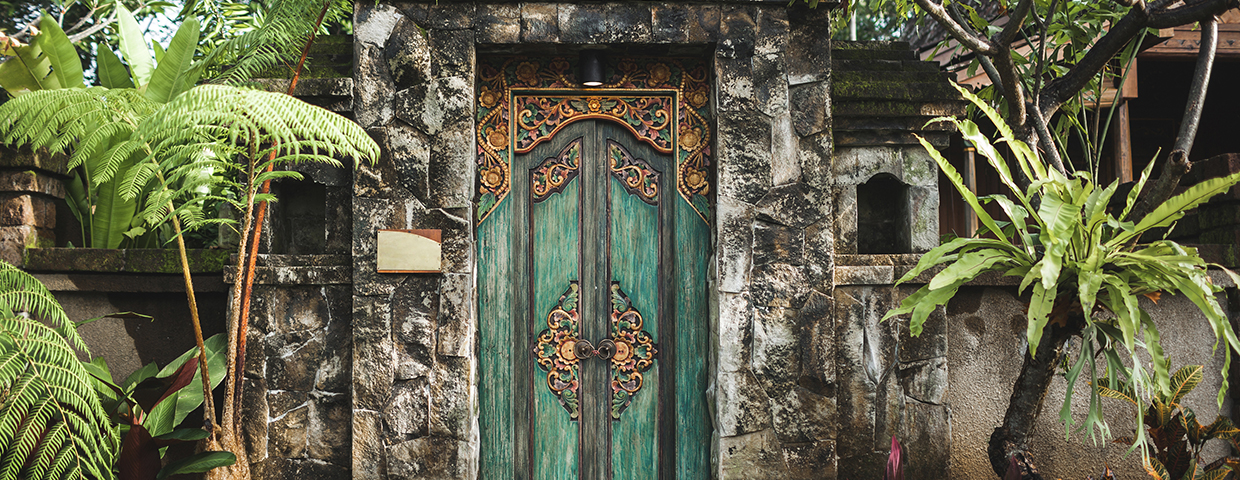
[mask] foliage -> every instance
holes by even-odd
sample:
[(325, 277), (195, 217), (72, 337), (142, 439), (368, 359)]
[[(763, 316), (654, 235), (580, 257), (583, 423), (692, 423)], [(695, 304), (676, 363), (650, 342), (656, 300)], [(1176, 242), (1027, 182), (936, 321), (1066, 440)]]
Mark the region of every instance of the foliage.
[[(128, 140), (138, 120), (193, 86), (202, 67), (191, 63), (198, 35), (197, 21), (190, 20), (180, 28), (158, 62), (152, 61), (152, 52), (131, 14), (122, 7), (117, 7), (121, 55), (129, 65), (130, 69), (106, 46), (99, 47), (97, 76), (104, 87), (129, 92), (108, 103), (93, 106), (99, 111), (89, 115), (73, 110), (47, 112), (53, 114), (79, 116), (72, 137), (56, 137), (53, 130), (45, 130), (30, 143), (36, 148), (50, 147), (54, 150), (71, 146), (73, 154), (68, 165), (75, 177), (66, 183), (68, 205), (81, 224), (86, 245), (98, 248), (157, 246), (169, 238), (166, 232), (159, 242), (160, 224), (146, 224), (135, 214), (143, 208), (141, 198), (123, 196), (120, 191), (120, 179), (136, 162), (135, 156), (108, 158), (112, 149)], [(16, 48), (18, 55), (0, 65), (0, 85), (16, 97), (36, 91), (83, 88), (81, 69), (72, 44), (49, 15), (40, 21), (44, 27), (40, 34), (33, 37), (30, 45)], [(200, 209), (200, 200), (186, 203), (186, 208)], [(9, 142), (18, 141), (13, 132), (3, 138)]]
[[(227, 452), (201, 452), (161, 468), (161, 458), (166, 447), (174, 444), (197, 441), (207, 436), (208, 432), (200, 428), (177, 428), (191, 412), (203, 404), (203, 392), (198, 386), (201, 382), (198, 366), (198, 351), (196, 346), (161, 369), (153, 362), (134, 372), (119, 385), (114, 382), (105, 360), (101, 357), (83, 365), (95, 379), (94, 386), (104, 406), (120, 429), (123, 439), (117, 469), (121, 478), (136, 479), (164, 478), (172, 474), (201, 472), (213, 467), (232, 464), (237, 457)], [(227, 338), (222, 334), (217, 334), (205, 342), (213, 387), (217, 386), (224, 378), (224, 354)]]
[[(1094, 383), (1102, 396), (1129, 402), (1139, 411), (1144, 408), (1143, 423), (1150, 442), (1144, 445), (1146, 452), (1143, 468), (1152, 476), (1162, 480), (1182, 479), (1221, 479), (1233, 469), (1233, 464), (1240, 459), (1226, 457), (1202, 466), (1200, 457), (1205, 444), (1212, 439), (1230, 441), (1234, 447), (1240, 439), (1240, 432), (1228, 418), (1220, 415), (1212, 422), (1206, 425), (1201, 424), (1192, 410), (1181, 403), (1184, 397), (1202, 381), (1204, 368), (1200, 364), (1181, 367), (1171, 378), (1169, 392), (1154, 391), (1147, 406), (1142, 404), (1131, 383), (1122, 379), (1098, 378)], [(1117, 440), (1132, 444), (1131, 437)]]
[[(964, 185), (958, 172), (925, 140), (923, 145), (976, 214), (990, 238), (958, 238), (927, 252), (899, 283), (910, 281), (933, 266), (945, 266), (931, 280), (884, 317), (911, 314), (910, 331), (917, 336), (931, 311), (947, 303), (963, 284), (988, 271), (1021, 278), (1019, 293), (1030, 292), (1026, 336), (1031, 357), (1035, 355), (1044, 333), (1053, 325), (1078, 330), (1083, 340), (1077, 363), (1068, 370), (1067, 379), (1072, 386), (1086, 363), (1094, 371), (1095, 351), (1105, 356), (1113, 380), (1127, 381), (1138, 395), (1171, 393), (1172, 383), (1156, 323), (1138, 302), (1138, 297), (1164, 291), (1183, 294), (1201, 310), (1217, 338), (1227, 341), (1225, 366), (1230, 364), (1231, 350), (1240, 351), (1240, 343), (1213, 294), (1221, 290), (1210, 282), (1205, 263), (1194, 249), (1167, 240), (1139, 243), (1141, 235), (1153, 229), (1167, 227), (1195, 207), (1240, 181), (1240, 174), (1203, 181), (1172, 198), (1135, 223), (1129, 215), (1148, 178), (1151, 168), (1146, 168), (1137, 185), (1122, 201), (1122, 212), (1107, 209), (1118, 186), (1114, 182), (1102, 189), (1087, 172), (1078, 172), (1066, 177), (1040, 160), (1024, 142), (1017, 140), (991, 107), (963, 89), (959, 91), (999, 125), (999, 142), (1007, 145), (1021, 173), (1033, 181), (1027, 190), (1019, 188), (997, 147), (969, 120), (939, 118), (953, 123), (997, 171), (1010, 196), (993, 195), (979, 199)], [(1109, 435), (1099, 404), (1100, 390), (1092, 387), (1089, 413), (1081, 428)], [(1009, 219), (1001, 225), (982, 208), (982, 201), (996, 203)], [(1060, 414), (1071, 430), (1071, 387)], [(1137, 353), (1144, 349), (1152, 358), (1152, 372), (1147, 373)], [(1134, 362), (1130, 371), (1124, 367), (1118, 355), (1126, 350)], [(1219, 394), (1220, 406), (1227, 389), (1227, 366), (1223, 367), (1224, 382)]]
[(77, 359), (74, 349), (88, 351), (73, 324), (47, 289), (38, 280), (9, 264), (0, 261), (0, 478), (51, 479), (112, 479), (111, 468), (120, 447), (120, 440), (92, 386), (92, 378)]
[(237, 83), (261, 75), (270, 75), (279, 68), (293, 69), (313, 33), (327, 33), (332, 29), (350, 30), (353, 1), (349, 0), (277, 0), (249, 3), (243, 7), (235, 3), (216, 0), (188, 0), (184, 8), (209, 19), (214, 30), (220, 32), (209, 45), (208, 60), (213, 66), (213, 76), (226, 83)]

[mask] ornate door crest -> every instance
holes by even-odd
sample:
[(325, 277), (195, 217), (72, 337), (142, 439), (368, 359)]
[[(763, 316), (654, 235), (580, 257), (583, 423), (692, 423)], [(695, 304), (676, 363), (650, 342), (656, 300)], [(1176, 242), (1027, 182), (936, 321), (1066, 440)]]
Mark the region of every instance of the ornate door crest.
[(481, 224), (509, 194), (511, 177), (510, 167), (513, 155), (527, 152), (575, 120), (598, 118), (617, 120), (641, 140), (663, 153), (674, 153), (676, 161), (676, 185), (680, 195), (706, 223), (710, 221), (709, 202), (712, 156), (709, 120), (710, 87), (706, 63), (696, 59), (622, 58), (608, 66), (609, 81), (583, 96), (576, 78), (576, 59), (568, 57), (500, 57), (480, 60), (478, 67), (477, 152), (478, 189), (476, 222)]

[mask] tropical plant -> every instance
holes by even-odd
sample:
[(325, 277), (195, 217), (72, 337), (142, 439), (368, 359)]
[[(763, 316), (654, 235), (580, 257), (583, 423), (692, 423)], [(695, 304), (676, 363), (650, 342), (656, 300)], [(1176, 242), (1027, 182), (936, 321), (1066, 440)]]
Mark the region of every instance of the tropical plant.
[(112, 469), (120, 447), (120, 439), (92, 386), (92, 377), (78, 360), (76, 350), (87, 354), (87, 348), (58, 302), (37, 279), (9, 264), (0, 261), (0, 460), (0, 478), (45, 479), (112, 479)]
[[(911, 314), (910, 333), (918, 335), (930, 313), (954, 297), (962, 285), (989, 271), (1022, 278), (1017, 292), (1029, 295), (1026, 336), (1029, 354), (1014, 387), (1004, 421), (991, 438), (989, 455), (996, 475), (1003, 475), (1013, 454), (1025, 452), (1034, 419), (1049, 386), (1066, 339), (1081, 336), (1081, 353), (1066, 374), (1069, 386), (1060, 414), (1070, 432), (1073, 421), (1070, 410), (1072, 387), (1087, 364), (1094, 379), (1096, 351), (1105, 358), (1109, 375), (1127, 382), (1142, 397), (1171, 392), (1171, 377), (1161, 345), (1158, 325), (1138, 302), (1138, 296), (1180, 292), (1199, 308), (1217, 338), (1226, 342), (1220, 405), (1227, 389), (1226, 377), (1232, 350), (1240, 352), (1240, 342), (1214, 296), (1221, 289), (1212, 284), (1197, 250), (1166, 240), (1141, 243), (1143, 233), (1169, 226), (1190, 210), (1240, 181), (1240, 174), (1206, 180), (1183, 191), (1137, 220), (1131, 215), (1138, 198), (1142, 195), (1152, 167), (1146, 167), (1134, 189), (1123, 198), (1114, 198), (1117, 182), (1101, 188), (1086, 171), (1065, 175), (1048, 165), (1009, 130), (994, 109), (961, 87), (959, 91), (999, 126), (999, 144), (1005, 144), (1021, 174), (1032, 180), (1031, 187), (1020, 188), (997, 146), (970, 120), (939, 118), (934, 121), (952, 122), (996, 170), (1009, 193), (978, 198), (966, 187), (957, 171), (924, 139), (924, 147), (979, 218), (987, 237), (954, 239), (924, 254), (915, 268), (896, 283), (906, 283), (939, 264), (945, 267), (884, 317)], [(1079, 429), (1110, 435), (1099, 404), (1100, 390), (1092, 383), (1089, 412)], [(1008, 218), (1003, 224), (991, 217), (981, 202), (995, 202)], [(1148, 372), (1138, 353), (1144, 349), (1153, 359)], [(1126, 369), (1119, 356), (1126, 350), (1133, 366)]]
[[(254, 203), (274, 199), (258, 189), (269, 180), (279, 178), (301, 178), (299, 173), (272, 169), (275, 165), (312, 161), (340, 165), (338, 158), (375, 161), (379, 149), (360, 127), (344, 118), (286, 95), (222, 85), (201, 85), (178, 95), (168, 95), (166, 104), (149, 101), (150, 89), (100, 87), (37, 91), (13, 99), (0, 108), (0, 133), (8, 142), (87, 156), (103, 149), (101, 169), (114, 173), (127, 161), (132, 161), (119, 186), (122, 199), (144, 198), (145, 206), (137, 215), (149, 225), (171, 224), (181, 255), (188, 296), (200, 348), (202, 344), (192, 287), (185, 258), (182, 227), (221, 222), (198, 215), (197, 202), (207, 199), (230, 202), (242, 215), (242, 233), (251, 230)], [(208, 395), (207, 415), (223, 448), (238, 454), (238, 463), (228, 474), (244, 477), (247, 464), (240, 442), (240, 430), (235, 412), (236, 382), (229, 382), (221, 423), (215, 421), (215, 408)], [(239, 302), (235, 298), (230, 309), (227, 362), (229, 375), (237, 371), (238, 331)], [(201, 194), (201, 187), (224, 183), (240, 193), (237, 198), (216, 198)], [(237, 252), (244, 259), (248, 235), (243, 235)], [(240, 295), (241, 276), (239, 271), (234, 295)], [(105, 147), (104, 140), (124, 136)]]
[[(233, 464), (237, 458), (230, 452), (205, 451), (162, 465), (161, 459), (168, 446), (205, 439), (210, 432), (201, 428), (178, 428), (190, 413), (204, 403), (203, 392), (197, 385), (200, 381), (198, 349), (194, 347), (161, 369), (153, 362), (132, 373), (120, 384), (115, 383), (105, 360), (101, 356), (83, 365), (95, 380), (94, 385), (105, 409), (119, 428), (123, 439), (116, 470), (120, 478), (139, 480), (156, 480), (175, 474), (204, 472), (214, 468)], [(213, 387), (223, 381), (224, 357), (227, 338), (221, 333), (205, 341)]]
[[(1240, 464), (1240, 459), (1228, 456), (1216, 460), (1206, 465), (1201, 464), (1201, 454), (1206, 443), (1215, 439), (1231, 442), (1234, 447), (1240, 439), (1240, 432), (1228, 417), (1220, 415), (1211, 423), (1202, 425), (1193, 411), (1181, 403), (1185, 396), (1202, 382), (1204, 366), (1191, 365), (1180, 368), (1171, 378), (1169, 391), (1153, 391), (1146, 406), (1130, 383), (1122, 378), (1101, 377), (1094, 381), (1101, 396), (1129, 402), (1139, 412), (1144, 412), (1137, 417), (1143, 421), (1143, 426), (1150, 441), (1143, 446), (1146, 450), (1142, 468), (1158, 480), (1187, 479), (1199, 479), (1220, 480)], [(1134, 439), (1126, 437), (1116, 441), (1132, 444)]]

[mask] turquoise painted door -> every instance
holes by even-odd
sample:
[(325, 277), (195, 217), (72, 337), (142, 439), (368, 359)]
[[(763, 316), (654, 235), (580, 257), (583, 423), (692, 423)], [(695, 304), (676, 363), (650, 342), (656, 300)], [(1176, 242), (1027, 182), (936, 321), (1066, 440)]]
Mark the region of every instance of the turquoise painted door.
[(607, 120), (587, 119), (564, 126), (551, 139), (513, 157), (511, 195), (478, 228), (481, 417), (482, 449), (481, 478), (579, 479), (708, 478), (710, 427), (705, 398), (707, 358), (706, 264), (709, 257), (708, 226), (677, 193), (674, 159), (637, 139), (629, 129)]

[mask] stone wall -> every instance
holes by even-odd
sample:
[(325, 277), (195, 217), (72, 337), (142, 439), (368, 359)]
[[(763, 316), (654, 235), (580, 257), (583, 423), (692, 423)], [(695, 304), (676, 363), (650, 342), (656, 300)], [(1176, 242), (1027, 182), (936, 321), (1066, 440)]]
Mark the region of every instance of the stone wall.
[[(687, 4), (429, 3), (357, 3), (355, 16), (355, 118), (382, 144), (384, 155), (378, 166), (361, 170), (354, 183), (354, 322), (353, 475), (357, 478), (473, 478), (478, 455), (473, 233), (474, 163), (473, 153), (474, 63), (480, 44), (518, 54), (532, 44), (558, 43), (562, 48), (601, 43), (629, 47), (708, 52), (714, 65), (717, 168), (716, 265), (714, 343), (717, 474), (723, 478), (819, 478), (835, 469), (831, 342), (832, 249), (831, 146), (828, 72), (830, 59), (827, 9), (761, 2)], [(442, 275), (375, 274), (375, 230), (381, 228), (438, 228), (444, 231), (445, 268)]]

